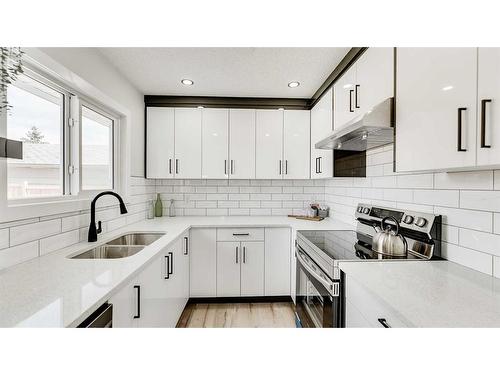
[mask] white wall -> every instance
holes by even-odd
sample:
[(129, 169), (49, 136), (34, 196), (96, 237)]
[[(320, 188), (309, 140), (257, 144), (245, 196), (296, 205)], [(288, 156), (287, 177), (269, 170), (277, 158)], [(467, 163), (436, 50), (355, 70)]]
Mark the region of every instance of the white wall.
[(447, 259), (488, 274), (500, 277), (500, 170), (494, 170), (467, 172), (406, 174), (393, 172), (393, 147), (391, 145), (368, 151), (367, 156), (367, 178), (333, 178), (325, 181), (325, 200), (332, 209), (333, 216), (349, 223), (354, 223), (355, 206), (360, 202), (389, 207), (406, 208), (411, 210), (435, 213), (443, 215), (443, 255)]
[(39, 48), (39, 50), (46, 54), (104, 93), (118, 102), (123, 106), (129, 109), (131, 116), (131, 138), (133, 141), (133, 147), (131, 147), (131, 176), (144, 176), (144, 96), (124, 77), (120, 74), (102, 54), (95, 48), (66, 48)]

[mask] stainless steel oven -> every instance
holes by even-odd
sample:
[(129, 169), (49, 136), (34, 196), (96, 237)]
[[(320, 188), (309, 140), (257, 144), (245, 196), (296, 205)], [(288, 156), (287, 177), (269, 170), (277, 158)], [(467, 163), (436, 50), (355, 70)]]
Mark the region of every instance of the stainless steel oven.
[(339, 282), (331, 279), (297, 243), (296, 248), (297, 267), (296, 274), (296, 302), (297, 324), (301, 327), (314, 327), (319, 328), (340, 327), (340, 318), (339, 309), (340, 307)]

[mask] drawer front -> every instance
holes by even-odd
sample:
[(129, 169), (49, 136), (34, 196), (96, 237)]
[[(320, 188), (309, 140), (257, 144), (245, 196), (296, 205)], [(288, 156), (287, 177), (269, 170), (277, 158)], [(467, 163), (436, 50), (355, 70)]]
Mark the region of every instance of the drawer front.
[(217, 228), (217, 241), (221, 242), (226, 241), (264, 241), (264, 228)]
[(355, 312), (355, 316), (359, 312), (365, 320), (364, 324), (368, 323), (372, 327), (384, 328), (384, 324), (386, 324), (392, 328), (402, 328), (407, 326), (399, 317), (399, 315), (389, 306), (377, 298), (377, 296), (372, 293), (353, 279), (347, 276), (346, 279), (346, 301), (349, 307), (346, 311), (346, 324), (353, 321), (359, 321), (360, 317), (348, 317), (347, 314)]

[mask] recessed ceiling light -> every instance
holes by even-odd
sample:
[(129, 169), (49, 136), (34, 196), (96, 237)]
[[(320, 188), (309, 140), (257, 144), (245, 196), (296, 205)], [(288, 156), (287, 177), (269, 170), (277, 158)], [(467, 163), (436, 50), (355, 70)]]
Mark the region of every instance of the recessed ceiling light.
[(205, 106), (199, 106), (196, 108), (201, 109), (205, 108), (203, 107)]
[(284, 109), (285, 108), (282, 107), (278, 108), (278, 110), (283, 111)]
[(446, 86), (442, 88), (442, 91), (448, 91), (453, 89), (454, 87), (450, 85), (448, 86)]
[(189, 86), (194, 84), (194, 82), (192, 80), (188, 79), (182, 79), (181, 82), (184, 86), (185, 85)]
[(288, 87), (293, 88), (298, 87), (300, 84), (301, 83), (297, 81), (293, 81), (288, 83)]

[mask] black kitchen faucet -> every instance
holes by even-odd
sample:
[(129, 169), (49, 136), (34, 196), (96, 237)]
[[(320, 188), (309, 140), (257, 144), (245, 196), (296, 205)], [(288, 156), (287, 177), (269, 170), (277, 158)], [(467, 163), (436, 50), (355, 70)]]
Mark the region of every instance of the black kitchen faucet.
[(128, 212), (122, 198), (116, 193), (111, 191), (100, 192), (92, 201), (91, 204), (91, 220), (88, 233), (88, 242), (97, 242), (97, 234), (102, 233), (101, 221), (98, 222), (98, 228), (96, 228), (95, 217), (95, 206), (96, 202), (101, 196), (106, 195), (110, 195), (114, 196), (119, 200), (120, 210), (120, 214), (125, 214)]

